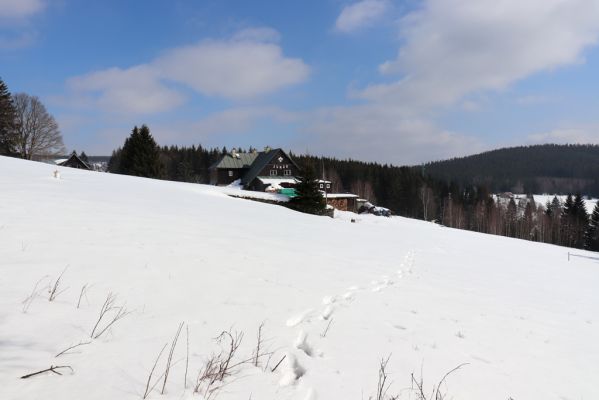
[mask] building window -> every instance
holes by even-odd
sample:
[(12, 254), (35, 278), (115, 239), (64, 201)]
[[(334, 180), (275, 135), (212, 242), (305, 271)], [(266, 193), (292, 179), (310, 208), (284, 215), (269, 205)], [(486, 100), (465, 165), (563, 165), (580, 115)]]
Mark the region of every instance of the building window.
[(327, 183), (326, 186), (327, 189), (330, 189), (331, 188), (331, 184), (329, 183)]
[(233, 177), (233, 171), (231, 170), (228, 171), (228, 176), (231, 177)]
[(270, 174), (271, 176), (275, 176), (278, 175), (278, 171), (273, 169), (274, 170), (270, 170)]
[(284, 173), (284, 175), (289, 176), (291, 176), (291, 170), (285, 170)]
[(321, 183), (320, 185), (320, 189), (323, 189), (323, 184)]

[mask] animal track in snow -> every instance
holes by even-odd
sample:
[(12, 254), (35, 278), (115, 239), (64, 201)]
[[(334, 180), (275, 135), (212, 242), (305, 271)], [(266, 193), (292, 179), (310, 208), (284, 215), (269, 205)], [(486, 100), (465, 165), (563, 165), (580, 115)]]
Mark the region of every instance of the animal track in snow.
[(321, 356), (322, 352), (315, 350), (312, 346), (308, 341), (308, 335), (304, 331), (300, 331), (296, 340), (293, 347), (303, 351), (307, 355), (311, 357), (316, 356)]
[(290, 318), (286, 321), (286, 326), (291, 327), (292, 327), (296, 326), (301, 323), (305, 320), (311, 315), (314, 310), (312, 309), (308, 309), (303, 312)]
[(295, 383), (299, 379), (307, 372), (299, 363), (296, 357), (291, 353), (287, 353), (285, 363), (281, 378), (279, 381), (279, 386), (288, 386)]
[(328, 320), (331, 316), (333, 313), (334, 309), (332, 305), (327, 305), (329, 306), (326, 306), (321, 315), (321, 318), (324, 320)]

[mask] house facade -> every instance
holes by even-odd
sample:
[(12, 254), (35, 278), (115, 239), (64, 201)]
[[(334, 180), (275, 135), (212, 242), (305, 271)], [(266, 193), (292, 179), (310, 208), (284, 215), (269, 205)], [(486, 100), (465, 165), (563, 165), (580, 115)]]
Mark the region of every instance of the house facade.
[(218, 161), (210, 167), (210, 183), (214, 185), (224, 186), (239, 180), (244, 189), (258, 191), (269, 191), (292, 187), (296, 182), (295, 178), (299, 173), (300, 169), (297, 165), (285, 151), (279, 148), (275, 149), (266, 148), (263, 152), (238, 153), (234, 150), (224, 156)]

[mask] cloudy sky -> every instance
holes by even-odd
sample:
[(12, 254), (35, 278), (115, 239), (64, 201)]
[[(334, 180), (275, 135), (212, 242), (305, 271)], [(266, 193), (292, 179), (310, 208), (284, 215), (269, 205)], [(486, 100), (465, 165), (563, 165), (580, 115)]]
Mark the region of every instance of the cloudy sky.
[(399, 164), (411, 164), (474, 153), (498, 147), (539, 143), (599, 143), (599, 0), (313, 0), (291, 1), (175, 0), (163, 1), (0, 0), (0, 75), (13, 93), (24, 92), (39, 96), (59, 122), (67, 148), (105, 156), (122, 143), (134, 125), (147, 123), (159, 144), (260, 147), (268, 145), (300, 152)]

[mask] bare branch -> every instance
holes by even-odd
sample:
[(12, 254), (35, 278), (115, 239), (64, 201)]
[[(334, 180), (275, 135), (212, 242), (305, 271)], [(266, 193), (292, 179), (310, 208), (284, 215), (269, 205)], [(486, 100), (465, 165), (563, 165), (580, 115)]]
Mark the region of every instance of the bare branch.
[(35, 372), (21, 376), (20, 379), (26, 379), (47, 372), (54, 372), (52, 373), (59, 375), (63, 375), (57, 370), (66, 368), (70, 369), (71, 372), (74, 372), (72, 368), (69, 366), (50, 366), (50, 368), (49, 368)]

